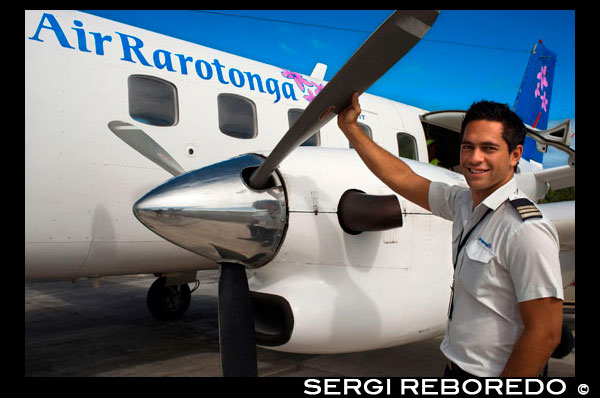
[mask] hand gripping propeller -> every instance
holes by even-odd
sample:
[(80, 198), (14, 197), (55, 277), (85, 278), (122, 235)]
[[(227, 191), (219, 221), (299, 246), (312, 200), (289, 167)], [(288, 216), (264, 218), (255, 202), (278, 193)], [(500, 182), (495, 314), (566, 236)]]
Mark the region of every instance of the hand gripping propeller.
[(386, 72), (424, 36), (437, 18), (439, 11), (425, 10), (400, 10), (393, 13), (367, 40), (353, 55), (307, 107), (294, 124), (282, 138), (266, 160), (254, 173), (250, 178), (249, 185), (255, 189), (264, 188), (270, 175), (287, 155), (350, 104), (352, 94), (357, 91), (360, 95)]

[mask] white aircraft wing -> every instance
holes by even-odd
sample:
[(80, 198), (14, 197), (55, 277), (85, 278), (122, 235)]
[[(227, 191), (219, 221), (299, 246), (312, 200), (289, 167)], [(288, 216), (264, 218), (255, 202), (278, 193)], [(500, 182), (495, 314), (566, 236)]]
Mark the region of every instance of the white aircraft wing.
[(546, 169), (541, 170), (534, 173), (536, 179), (544, 182), (548, 184), (551, 189), (555, 190), (570, 187), (575, 185), (575, 168), (567, 165), (563, 166)]

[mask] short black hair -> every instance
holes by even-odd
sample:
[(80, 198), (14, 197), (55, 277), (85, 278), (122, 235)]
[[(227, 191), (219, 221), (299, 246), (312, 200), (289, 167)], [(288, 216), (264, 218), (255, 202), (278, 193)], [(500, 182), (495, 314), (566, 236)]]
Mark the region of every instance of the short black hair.
[(507, 105), (491, 101), (482, 100), (478, 102), (474, 102), (467, 111), (462, 122), (460, 135), (461, 141), (466, 127), (469, 122), (477, 120), (484, 120), (501, 122), (503, 126), (502, 136), (508, 146), (509, 154), (515, 149), (517, 145), (523, 145), (527, 131), (526, 127), (520, 117), (510, 109)]

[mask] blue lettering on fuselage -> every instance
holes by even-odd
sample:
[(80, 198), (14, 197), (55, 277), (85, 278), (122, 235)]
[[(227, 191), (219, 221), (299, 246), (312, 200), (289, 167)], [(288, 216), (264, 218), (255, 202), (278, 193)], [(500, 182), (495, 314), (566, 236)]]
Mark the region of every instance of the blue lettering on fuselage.
[[(62, 47), (67, 48), (76, 49), (71, 46), (67, 39), (58, 22), (52, 14), (44, 13), (41, 20), (35, 33), (32, 37), (28, 39), (44, 42), (44, 40), (40, 39), (39, 36), (43, 28), (44, 29), (48, 29), (54, 32), (55, 36)], [(50, 24), (49, 26), (45, 25), (45, 20)]]
[[(86, 32), (94, 38), (88, 44), (85, 28), (83, 22), (79, 20), (74, 20), (71, 30), (75, 32), (75, 36), (70, 43), (66, 34), (55, 16), (49, 13), (43, 13), (34, 35), (27, 39), (44, 43), (56, 40), (61, 47), (87, 53), (103, 56), (105, 43), (119, 43), (122, 51), (121, 61), (129, 62), (172, 72), (178, 72), (184, 75), (193, 74), (194, 70), (197, 77), (203, 80), (211, 80), (215, 78), (221, 85), (229, 85), (239, 88), (247, 87), (252, 91), (257, 90), (275, 97), (274, 103), (279, 102), (282, 97), (298, 101), (293, 84), (288, 82), (280, 83), (278, 79), (270, 78), (263, 79), (262, 75), (248, 71), (243, 71), (233, 66), (222, 64), (220, 60), (215, 58), (211, 61), (198, 59), (163, 49), (156, 49), (149, 55), (150, 50), (144, 47), (143, 40), (135, 36), (120, 32), (115, 32), (119, 39), (114, 41), (112, 35), (104, 35), (98, 32)], [(76, 43), (77, 47), (71, 45)]]
[(132, 56), (132, 52), (134, 53), (139, 62), (146, 66), (152, 66), (144, 57), (142, 53), (141, 54), (141, 49), (144, 45), (143, 41), (139, 38), (118, 32), (115, 32), (120, 36), (122, 45), (123, 53), (123, 57), (121, 60), (129, 62), (136, 63)]

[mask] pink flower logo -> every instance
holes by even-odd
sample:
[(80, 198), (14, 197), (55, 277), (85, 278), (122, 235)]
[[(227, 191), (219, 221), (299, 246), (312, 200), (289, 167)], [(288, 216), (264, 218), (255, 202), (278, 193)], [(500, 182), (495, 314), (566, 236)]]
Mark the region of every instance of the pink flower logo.
[(303, 92), (305, 91), (305, 85), (308, 86), (313, 86), (314, 84), (308, 80), (304, 79), (302, 75), (298, 73), (286, 70), (282, 70), (282, 76), (286, 78), (293, 79), (300, 90)]
[(318, 84), (317, 86), (315, 82), (316, 87), (315, 88), (314, 92), (309, 89), (307, 90), (308, 94), (309, 95), (302, 96), (309, 102), (311, 102), (319, 93), (322, 90), (323, 86), (322, 84)]
[(542, 102), (541, 105), (542, 109), (546, 112), (547, 112), (547, 108), (546, 107), (548, 103), (548, 99), (546, 97), (546, 92), (543, 92), (542, 96), (541, 97)]
[[(295, 81), (296, 85), (302, 92), (306, 92), (308, 94), (303, 96), (303, 98), (310, 102), (316, 97), (323, 88), (323, 84), (319, 84), (315, 82), (305, 79), (301, 74), (284, 69), (282, 72), (282, 76), (289, 79), (293, 79)], [(314, 90), (309, 89), (308, 87), (314, 87)]]
[(537, 75), (537, 79), (540, 80), (537, 84), (536, 88), (534, 91), (535, 98), (540, 97), (541, 101), (541, 108), (547, 113), (547, 105), (549, 101), (544, 90), (545, 87), (548, 87), (548, 82), (546, 78), (547, 66), (542, 66), (540, 71)]
[(537, 80), (538, 78), (541, 82), (541, 88), (548, 87), (548, 83), (546, 77), (547, 66), (543, 66), (542, 65), (541, 70), (537, 75)]

